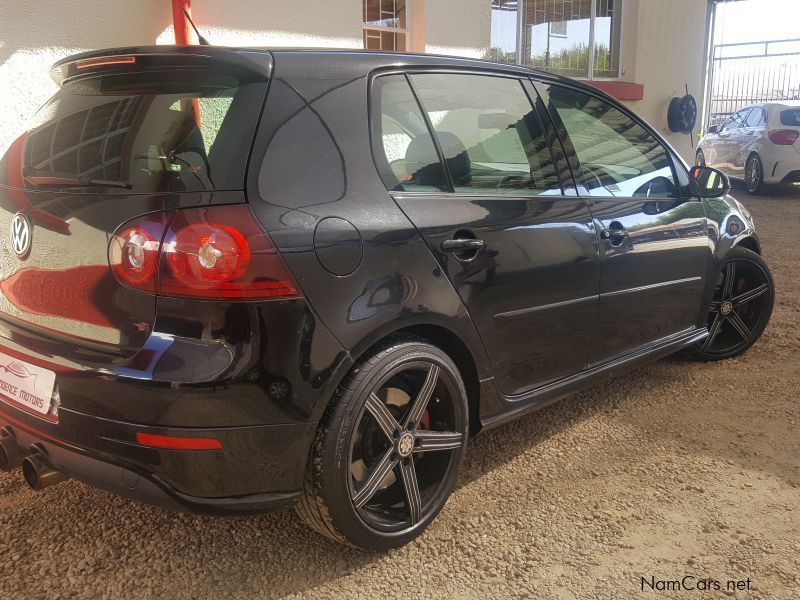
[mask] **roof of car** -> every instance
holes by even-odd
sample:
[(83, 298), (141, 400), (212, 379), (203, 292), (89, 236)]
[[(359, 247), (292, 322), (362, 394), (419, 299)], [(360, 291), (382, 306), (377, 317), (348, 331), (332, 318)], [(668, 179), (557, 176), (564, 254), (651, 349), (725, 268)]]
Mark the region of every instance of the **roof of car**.
[(363, 77), (376, 69), (389, 68), (408, 69), (417, 67), (491, 71), (531, 77), (541, 80), (572, 86), (601, 97), (613, 105), (620, 103), (607, 93), (584, 82), (517, 64), (496, 62), (479, 59), (431, 54), (401, 53), (351, 49), (240, 47), (205, 45), (158, 45), (150, 46), (110, 48), (86, 52), (66, 57), (55, 63), (51, 69), (51, 76), (59, 86), (72, 76), (84, 74), (76, 70), (77, 63), (92, 59), (117, 56), (143, 55), (167, 57), (173, 55), (187, 59), (208, 61), (229, 68), (255, 73), (260, 77), (268, 77), (270, 72), (269, 64), (259, 64), (247, 57), (248, 53), (260, 53), (273, 57), (276, 70), (283, 76), (308, 76), (318, 72), (328, 79), (341, 79)]
[[(339, 74), (346, 76), (361, 72), (365, 74), (376, 68), (389, 67), (405, 68), (410, 67), (439, 67), (491, 70), (527, 74), (541, 78), (561, 81), (588, 87), (575, 80), (515, 64), (496, 62), (481, 59), (429, 54), (401, 53), (352, 49), (291, 48), (251, 47), (236, 47), (205, 45), (179, 46), (174, 45), (127, 47), (96, 50), (70, 56), (55, 63), (54, 70), (65, 64), (96, 58), (123, 55), (184, 55), (203, 56), (212, 60), (250, 53), (262, 53), (273, 56), (277, 62), (299, 66), (302, 62), (305, 66), (312, 65), (316, 68), (335, 67), (327, 75)], [(603, 93), (591, 87), (595, 93)]]
[(764, 103), (764, 106), (768, 106), (787, 107), (791, 108), (800, 107), (800, 100), (775, 100), (769, 101)]
[(800, 100), (771, 100), (767, 101), (749, 104), (738, 110), (745, 110), (757, 107), (762, 107), (769, 108), (773, 107), (782, 108), (791, 108), (800, 107)]

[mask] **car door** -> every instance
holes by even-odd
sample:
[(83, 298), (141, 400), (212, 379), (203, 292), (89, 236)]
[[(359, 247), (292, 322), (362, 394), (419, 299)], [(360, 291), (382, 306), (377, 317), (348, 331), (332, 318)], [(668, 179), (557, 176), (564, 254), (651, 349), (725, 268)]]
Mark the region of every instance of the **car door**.
[(607, 362), (694, 328), (700, 311), (709, 256), (704, 207), (701, 201), (680, 196), (688, 183), (688, 175), (669, 150), (647, 127), (620, 108), (587, 91), (562, 85), (549, 84), (538, 86), (559, 129), (565, 132), (564, 146), (569, 156), (573, 156), (579, 195), (587, 199), (599, 235), (601, 268), (597, 330), (592, 339), (588, 367)]
[(749, 155), (748, 148), (751, 144), (755, 135), (757, 135), (755, 126), (751, 123), (757, 123), (757, 118), (763, 110), (759, 107), (749, 107), (736, 114), (741, 114), (741, 124), (737, 129), (733, 130), (730, 137), (731, 143), (731, 163), (732, 167), (731, 174), (736, 177), (743, 178), (744, 174), (746, 160)]
[(724, 122), (719, 131), (717, 139), (714, 144), (715, 154), (713, 165), (731, 176), (742, 177), (744, 166), (739, 164), (738, 156), (741, 152), (742, 142), (740, 131), (752, 108), (748, 107), (737, 112)]
[[(380, 108), (373, 110), (373, 139), (376, 162), (396, 202), (420, 232), (468, 310), (485, 345), (499, 388), (510, 396), (586, 369), (587, 341), (594, 333), (599, 275), (597, 242), (586, 201), (575, 196), (573, 182), (555, 132), (546, 133), (529, 97), (531, 85), (515, 77), (449, 72), (385, 75), (374, 79), (372, 93)], [(388, 120), (397, 124), (384, 134), (381, 129)], [(399, 128), (408, 134), (407, 138), (390, 133)]]
[(738, 133), (738, 137), (740, 141), (738, 145), (738, 155), (736, 158), (737, 170), (741, 164), (741, 176), (744, 177), (744, 171), (747, 159), (753, 151), (755, 151), (765, 132), (767, 121), (767, 117), (765, 109), (760, 106), (755, 106), (748, 115)]

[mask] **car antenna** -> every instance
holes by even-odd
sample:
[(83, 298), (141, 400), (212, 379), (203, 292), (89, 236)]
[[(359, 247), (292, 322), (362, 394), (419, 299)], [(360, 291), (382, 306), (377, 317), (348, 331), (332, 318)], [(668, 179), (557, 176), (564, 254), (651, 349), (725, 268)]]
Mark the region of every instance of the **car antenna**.
[(200, 33), (197, 27), (193, 21), (188, 11), (184, 7), (183, 12), (185, 16), (191, 25), (198, 37), (198, 41), (200, 45), (211, 45), (207, 39)]

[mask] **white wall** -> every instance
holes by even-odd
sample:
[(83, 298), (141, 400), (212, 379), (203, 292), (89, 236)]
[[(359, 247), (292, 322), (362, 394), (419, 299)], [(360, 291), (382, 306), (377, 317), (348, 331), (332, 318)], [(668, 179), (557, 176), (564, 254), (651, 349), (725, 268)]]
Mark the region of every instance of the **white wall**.
[(490, 44), (491, 0), (428, 0), (425, 5), (425, 20), (426, 52), (430, 53), (477, 58), (482, 58)]
[[(667, 122), (667, 109), (671, 98), (685, 95), (685, 85), (688, 84), (689, 91), (697, 99), (699, 111), (702, 104), (703, 94), (702, 81), (706, 52), (706, 28), (707, 0), (625, 0), (626, 8), (623, 25), (622, 66), (625, 71), (622, 80), (644, 84), (644, 101), (626, 103), (666, 137), (669, 141), (691, 164), (695, 160), (691, 136), (670, 133)], [(700, 126), (700, 115), (698, 115), (698, 130)], [(694, 148), (698, 141), (695, 136)]]
[[(133, 45), (151, 45), (157, 43), (173, 43), (171, 3), (167, 0), (39, 0), (25, 3), (2, 0), (0, 4), (0, 156), (23, 130), (25, 122), (55, 91), (56, 87), (49, 75), (50, 66), (59, 59), (84, 50)], [(307, 0), (299, 11), (296, 3), (264, 0), (193, 0), (194, 19), (204, 35), (215, 44), (360, 48), (362, 44), (361, 25), (361, 3), (357, 0)]]
[[(250, 46), (361, 48), (363, 44), (361, 24), (363, 16), (360, 0), (305, 0), (301, 2), (268, 0), (192, 0), (194, 20), (205, 37), (215, 45)], [(174, 43), (171, 29), (158, 40), (163, 43)], [(161, 0), (167, 5), (169, 0)]]

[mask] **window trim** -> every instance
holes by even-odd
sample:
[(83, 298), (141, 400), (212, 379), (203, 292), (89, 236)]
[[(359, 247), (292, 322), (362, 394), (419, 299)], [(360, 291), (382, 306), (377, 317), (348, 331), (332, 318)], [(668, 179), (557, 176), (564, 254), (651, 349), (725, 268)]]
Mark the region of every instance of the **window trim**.
[(578, 196), (593, 201), (630, 201), (635, 198), (628, 196), (606, 196), (592, 195), (589, 188), (586, 184), (587, 179), (581, 163), (570, 137), (559, 116), (550, 106), (550, 102), (545, 102), (545, 98), (549, 98), (549, 94), (542, 89), (541, 85), (555, 85), (571, 89), (607, 103), (647, 131), (665, 150), (670, 160), (674, 179), (679, 188), (679, 197), (673, 200), (694, 201), (701, 200), (688, 194), (689, 175), (686, 165), (672, 146), (647, 123), (621, 103), (597, 93), (592, 89), (587, 89), (579, 85), (574, 85), (569, 81), (539, 79), (535, 76), (530, 76), (533, 86), (546, 108), (548, 116), (552, 121), (556, 131), (563, 130), (563, 137), (559, 135), (570, 168), (573, 172)]
[[(440, 163), (446, 174), (450, 188), (446, 191), (410, 191), (386, 189), (390, 195), (417, 196), (437, 196), (447, 195), (473, 199), (477, 198), (527, 200), (535, 199), (552, 200), (576, 198), (577, 182), (570, 163), (569, 179), (565, 180), (557, 173), (562, 190), (561, 195), (553, 196), (503, 194), (463, 194), (454, 190), (452, 179), (432, 124), (418, 97), (409, 75), (418, 74), (457, 74), (507, 78), (516, 80), (522, 88), (543, 131), (553, 122), (543, 120), (550, 115), (543, 115), (534, 98), (526, 87), (526, 83), (535, 83), (532, 79), (528, 67), (522, 67), (525, 71), (514, 70), (514, 63), (508, 63), (511, 68), (507, 71), (503, 70), (488, 70), (484, 68), (453, 67), (451, 68), (438, 65), (425, 66), (415, 65), (404, 67), (384, 67), (373, 70), (368, 77), (367, 94), (369, 142), (374, 166), (382, 183), (381, 169), (389, 165), (378, 157), (384, 156), (382, 142), (376, 134), (380, 131), (380, 111), (376, 110), (378, 102), (373, 85), (378, 78), (394, 75), (402, 75), (406, 80), (433, 139)], [(566, 155), (566, 149), (560, 136), (556, 133), (556, 140), (560, 145), (562, 152)], [(558, 76), (553, 74), (553, 83), (558, 83)], [(551, 157), (555, 160), (556, 156), (551, 148)], [(539, 94), (534, 85), (534, 91)]]

